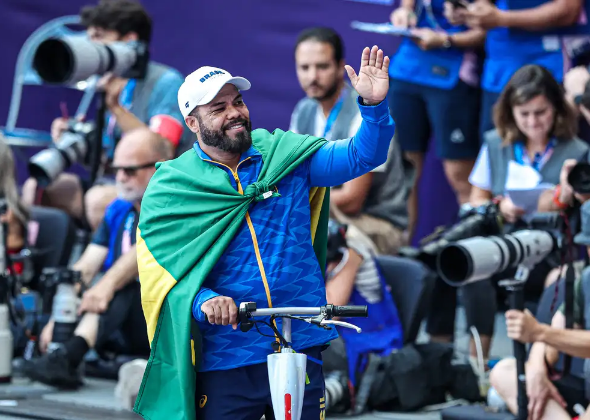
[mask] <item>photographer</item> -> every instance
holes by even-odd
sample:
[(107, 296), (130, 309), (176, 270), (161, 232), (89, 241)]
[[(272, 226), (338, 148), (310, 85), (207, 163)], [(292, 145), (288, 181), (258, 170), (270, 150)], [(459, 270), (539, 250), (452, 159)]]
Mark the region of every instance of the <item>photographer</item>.
[[(78, 262), (73, 266), (73, 270), (81, 272), (84, 283), (90, 286), (93, 279), (101, 270), (106, 271), (100, 280), (84, 293), (78, 312), (82, 316), (72, 338), (66, 342), (64, 346), (26, 363), (24, 371), (29, 378), (50, 385), (69, 388), (81, 385), (78, 368), (88, 350), (94, 347), (99, 354), (107, 350), (119, 354), (134, 355), (147, 358), (149, 351), (145, 320), (142, 311), (135, 242), (138, 217), (142, 198), (148, 183), (155, 171), (155, 164), (172, 158), (172, 150), (168, 141), (145, 127), (127, 132), (116, 147), (112, 168), (116, 171), (118, 197), (107, 209), (105, 216), (92, 241)], [(40, 351), (45, 352), (52, 339), (54, 322), (51, 319), (40, 334)]]
[[(80, 221), (87, 221), (92, 230), (96, 229), (102, 218), (105, 208), (116, 196), (112, 174), (107, 165), (112, 159), (115, 146), (121, 135), (139, 127), (149, 126), (153, 130), (169, 140), (177, 149), (177, 153), (185, 152), (190, 146), (191, 132), (184, 128), (183, 119), (178, 108), (176, 94), (184, 79), (180, 73), (171, 68), (151, 61), (147, 68), (147, 72), (144, 79), (128, 79), (106, 76), (102, 78), (100, 83), (106, 93), (105, 103), (108, 109), (102, 135), (102, 142), (107, 162), (104, 178), (95, 186), (87, 185), (75, 175), (63, 173), (45, 189), (41, 202), (42, 205), (60, 208)], [(133, 0), (102, 0), (98, 5), (84, 7), (80, 14), (82, 23), (87, 29), (87, 35), (92, 41), (107, 44), (115, 42), (132, 42), (137, 41), (149, 44), (152, 33), (152, 20), (140, 3)], [(36, 200), (38, 181), (29, 177), (23, 188), (23, 198), (31, 206)], [(60, 143), (62, 134), (68, 127), (68, 119), (58, 118), (52, 124), (51, 133), (54, 143)]]
[[(0, 214), (0, 223), (6, 224), (8, 232), (6, 238), (6, 243), (8, 254), (18, 254), (27, 245), (27, 227), (30, 217), (29, 210), (22, 202), (19, 197), (15, 177), (15, 166), (14, 157), (9, 145), (0, 136), (0, 203), (5, 202), (7, 211), (3, 214)], [(22, 263), (15, 263), (10, 269), (14, 270), (16, 274), (21, 274), (22, 268)]]
[[(534, 343), (529, 354), (526, 371), (527, 394), (529, 398), (529, 418), (554, 420), (569, 419), (574, 415), (573, 406), (577, 404), (588, 404), (584, 388), (584, 380), (570, 375), (556, 380), (552, 380), (553, 368), (559, 357), (559, 351), (575, 357), (590, 359), (590, 333), (587, 329), (590, 325), (590, 266), (582, 272), (581, 278), (577, 279), (574, 288), (574, 330), (565, 329), (564, 305), (554, 314), (550, 326), (538, 322), (530, 312), (511, 310), (506, 313), (507, 330), (509, 338), (525, 343)], [(514, 359), (504, 359), (495, 366), (490, 375), (491, 384), (500, 395), (514, 414), (517, 410), (516, 365)], [(582, 206), (582, 231), (573, 238), (576, 244), (585, 246), (590, 256), (590, 201)]]
[[(499, 200), (499, 210), (504, 220), (510, 224), (506, 229), (513, 229), (525, 213), (524, 209), (517, 207), (506, 194), (506, 185), (519, 183), (519, 174), (509, 170), (511, 162), (534, 169), (540, 175), (542, 183), (559, 184), (561, 168), (567, 159), (582, 160), (587, 158), (588, 145), (575, 137), (575, 116), (566, 101), (560, 86), (547, 70), (537, 65), (530, 65), (522, 68), (515, 73), (504, 89), (494, 109), (494, 118), (496, 130), (486, 133), (486, 139), (470, 177), (472, 186), (471, 201), (472, 206), (479, 206), (495, 198)], [(474, 325), (480, 334), (485, 359), (488, 354), (494, 329), (494, 322), (496, 310), (496, 290), (493, 282), (481, 282), (470, 283), (461, 289), (469, 326)], [(429, 320), (429, 332), (441, 341), (449, 339), (452, 334), (456, 297), (456, 290), (439, 281), (436, 286), (435, 296), (446, 296), (434, 301)], [(527, 299), (536, 301), (542, 295), (547, 275), (551, 269), (548, 264), (538, 264), (524, 288)], [(471, 342), (471, 355), (476, 356), (474, 341)]]

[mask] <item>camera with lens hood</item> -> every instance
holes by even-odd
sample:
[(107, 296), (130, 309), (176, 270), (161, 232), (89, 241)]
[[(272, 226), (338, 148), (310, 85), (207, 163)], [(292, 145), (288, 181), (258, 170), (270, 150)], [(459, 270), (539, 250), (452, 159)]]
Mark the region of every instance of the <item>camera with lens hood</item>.
[(83, 122), (70, 119), (68, 128), (60, 137), (57, 144), (41, 151), (30, 158), (28, 164), (28, 169), (31, 176), (36, 179), (40, 187), (46, 187), (52, 183), (60, 174), (76, 163), (85, 164), (89, 164), (94, 145), (96, 141), (94, 137), (98, 134), (96, 128), (96, 124), (92, 122)]
[(419, 260), (432, 269), (436, 268), (437, 256), (441, 250), (451, 243), (467, 238), (478, 236), (496, 235), (502, 232), (503, 226), (502, 218), (496, 203), (491, 202), (487, 204), (462, 210), (459, 215), (460, 221), (454, 225), (438, 233), (432, 235), (422, 244), (420, 248), (406, 247), (402, 247), (398, 252), (400, 256), (406, 257)]
[[(109, 74), (129, 79), (145, 79), (149, 62), (149, 46), (143, 42), (115, 42), (107, 44), (92, 41), (85, 35), (73, 35), (60, 38), (51, 38), (40, 43), (33, 56), (33, 67), (44, 82), (53, 85), (74, 85), (91, 77)], [(75, 163), (93, 165), (93, 175), (98, 170), (101, 151), (101, 132), (104, 125), (105, 104), (103, 99), (97, 117), (98, 123), (70, 120), (68, 129), (62, 134), (56, 145), (38, 153), (29, 160), (28, 165), (31, 176), (37, 180), (39, 186), (45, 187), (52, 183), (57, 177)]]
[(519, 266), (524, 266), (530, 269), (562, 248), (563, 244), (564, 232), (568, 226), (565, 215), (559, 212), (535, 213), (528, 221), (525, 229), (515, 231), (509, 234), (488, 236), (477, 236), (461, 240), (443, 247), (438, 254), (436, 260), (437, 271), (442, 279), (452, 286), (458, 287), (472, 282), (489, 279), (494, 275)]
[(149, 61), (149, 49), (146, 43), (137, 41), (129, 42), (115, 42), (107, 44), (92, 41), (85, 35), (73, 35), (61, 38), (51, 38), (44, 41), (39, 45), (33, 56), (33, 67), (44, 82), (48, 84), (61, 85), (68, 85), (83, 81), (94, 75), (102, 76), (108, 73), (128, 79), (144, 79)]

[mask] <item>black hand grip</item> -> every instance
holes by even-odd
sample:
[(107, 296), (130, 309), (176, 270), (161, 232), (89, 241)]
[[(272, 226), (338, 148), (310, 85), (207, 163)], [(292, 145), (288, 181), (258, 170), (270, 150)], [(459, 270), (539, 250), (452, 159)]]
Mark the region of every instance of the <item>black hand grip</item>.
[(332, 313), (334, 317), (368, 317), (368, 306), (352, 305), (349, 306), (333, 306), (333, 309)]

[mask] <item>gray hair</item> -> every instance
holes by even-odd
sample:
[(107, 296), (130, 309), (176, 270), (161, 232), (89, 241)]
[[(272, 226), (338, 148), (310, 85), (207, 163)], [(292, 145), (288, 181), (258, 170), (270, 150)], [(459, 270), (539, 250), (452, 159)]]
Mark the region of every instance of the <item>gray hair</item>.
[(6, 141), (0, 135), (0, 195), (4, 195), (6, 201), (9, 209), (13, 212), (20, 222), (26, 227), (30, 217), (29, 209), (24, 205), (19, 196), (15, 176), (15, 165), (14, 156), (10, 147)]

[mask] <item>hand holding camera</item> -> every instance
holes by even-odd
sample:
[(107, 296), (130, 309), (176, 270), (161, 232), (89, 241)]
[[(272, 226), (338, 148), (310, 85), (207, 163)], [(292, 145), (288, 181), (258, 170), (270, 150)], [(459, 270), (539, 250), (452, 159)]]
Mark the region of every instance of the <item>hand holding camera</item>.
[(105, 92), (105, 102), (108, 109), (113, 113), (120, 105), (119, 98), (128, 81), (128, 79), (116, 76), (112, 74), (108, 74), (103, 77), (99, 83), (99, 87)]
[[(574, 160), (569, 160), (563, 163), (562, 173), (566, 178), (565, 182), (562, 180), (560, 185), (565, 185), (571, 189), (573, 197), (581, 203), (587, 202), (590, 198), (590, 163), (584, 162), (577, 162)], [(561, 201), (564, 203), (571, 203), (571, 197), (569, 202)]]
[(503, 197), (499, 204), (499, 208), (500, 212), (505, 220), (510, 223), (515, 223), (519, 219), (525, 214), (525, 210), (515, 205), (512, 200), (508, 197)]

